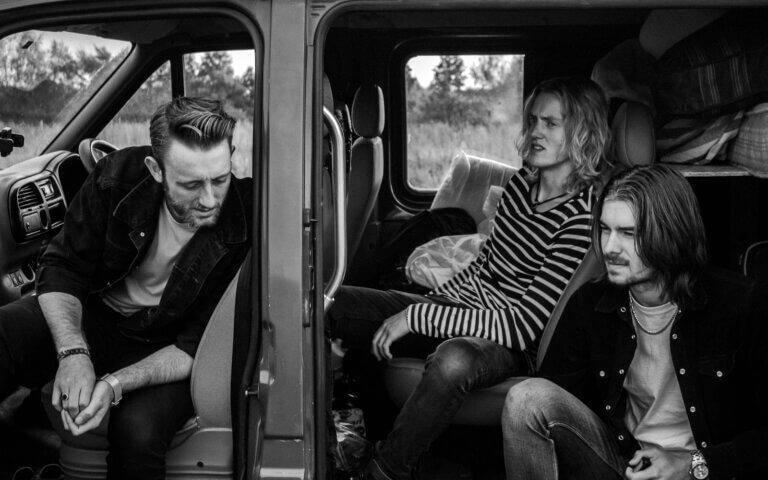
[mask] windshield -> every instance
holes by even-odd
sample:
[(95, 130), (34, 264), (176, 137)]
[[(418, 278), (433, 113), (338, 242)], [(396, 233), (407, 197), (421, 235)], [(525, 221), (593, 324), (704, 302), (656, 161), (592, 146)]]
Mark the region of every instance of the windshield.
[(23, 148), (14, 148), (10, 155), (0, 158), (0, 169), (41, 154), (55, 136), (131, 51), (131, 42), (106, 39), (95, 36), (65, 32), (54, 32), (30, 30), (10, 35), (0, 39), (0, 128), (10, 127), (13, 133), (22, 134), (25, 138)]

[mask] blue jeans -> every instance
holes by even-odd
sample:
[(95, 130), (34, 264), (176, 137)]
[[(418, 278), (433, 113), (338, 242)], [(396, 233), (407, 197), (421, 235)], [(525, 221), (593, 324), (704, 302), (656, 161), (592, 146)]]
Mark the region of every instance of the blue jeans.
[[(409, 334), (392, 346), (393, 356), (428, 356), (422, 380), (406, 402), (395, 420), (393, 429), (377, 447), (375, 457), (382, 470), (392, 479), (409, 479), (420, 458), (429, 448), (432, 443), (449, 425), (470, 391), (491, 386), (511, 376), (530, 374), (530, 362), (522, 352), (514, 352), (491, 341), (473, 337), (460, 337), (444, 340), (428, 338), (421, 335)], [(445, 299), (393, 291), (383, 291), (353, 287), (345, 287), (340, 290), (336, 304), (329, 313), (330, 335), (334, 338), (341, 338), (345, 347), (370, 350), (371, 338), (383, 321), (412, 304), (427, 302), (449, 304)]]
[(622, 479), (629, 459), (622, 458), (618, 446), (607, 426), (597, 415), (577, 398), (548, 380), (532, 378), (515, 385), (508, 392), (502, 417), (506, 476), (507, 480), (604, 479)]
[[(176, 432), (194, 413), (188, 380), (143, 388), (126, 393), (122, 402), (111, 409), (108, 436), (110, 451), (107, 457), (108, 479), (161, 479), (165, 477), (165, 455)], [(0, 308), (0, 399), (4, 398), (20, 385), (33, 388), (40, 387), (54, 378), (58, 367), (52, 338), (36, 297), (28, 296)], [(107, 307), (96, 297), (90, 297), (83, 309), (83, 325), (97, 376), (109, 372), (113, 372), (146, 357), (165, 345), (136, 340), (123, 336), (116, 327), (119, 314)]]

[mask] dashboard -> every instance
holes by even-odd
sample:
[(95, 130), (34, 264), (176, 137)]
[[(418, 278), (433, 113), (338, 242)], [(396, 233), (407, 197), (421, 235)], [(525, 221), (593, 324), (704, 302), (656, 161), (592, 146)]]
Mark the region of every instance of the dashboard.
[(63, 224), (67, 206), (88, 176), (88, 172), (79, 155), (71, 152), (58, 151), (30, 159), (0, 171), (0, 215), (5, 218), (0, 219), (0, 305), (8, 303), (34, 291), (38, 258), (49, 242)]

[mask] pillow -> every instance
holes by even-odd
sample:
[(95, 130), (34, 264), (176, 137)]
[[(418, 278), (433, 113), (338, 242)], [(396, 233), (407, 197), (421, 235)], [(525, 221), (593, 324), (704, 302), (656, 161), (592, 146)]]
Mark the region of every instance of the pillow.
[(731, 145), (728, 157), (731, 162), (742, 166), (754, 175), (759, 177), (768, 178), (768, 103), (761, 103), (747, 112), (737, 135)]

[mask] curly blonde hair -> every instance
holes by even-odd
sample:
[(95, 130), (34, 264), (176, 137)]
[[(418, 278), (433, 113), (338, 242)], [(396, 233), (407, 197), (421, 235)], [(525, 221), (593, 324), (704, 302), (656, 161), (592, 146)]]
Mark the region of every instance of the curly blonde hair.
[(610, 140), (610, 129), (608, 123), (608, 105), (605, 95), (599, 86), (591, 80), (578, 78), (554, 78), (542, 82), (535, 87), (524, 103), (523, 125), (518, 147), (519, 154), (523, 160), (527, 159), (531, 152), (533, 126), (528, 121), (534, 102), (539, 95), (546, 93), (552, 94), (559, 100), (563, 114), (566, 139), (564, 147), (568, 158), (574, 163), (574, 169), (566, 181), (566, 191), (575, 192), (594, 185), (599, 185), (603, 176), (609, 165), (606, 156)]

